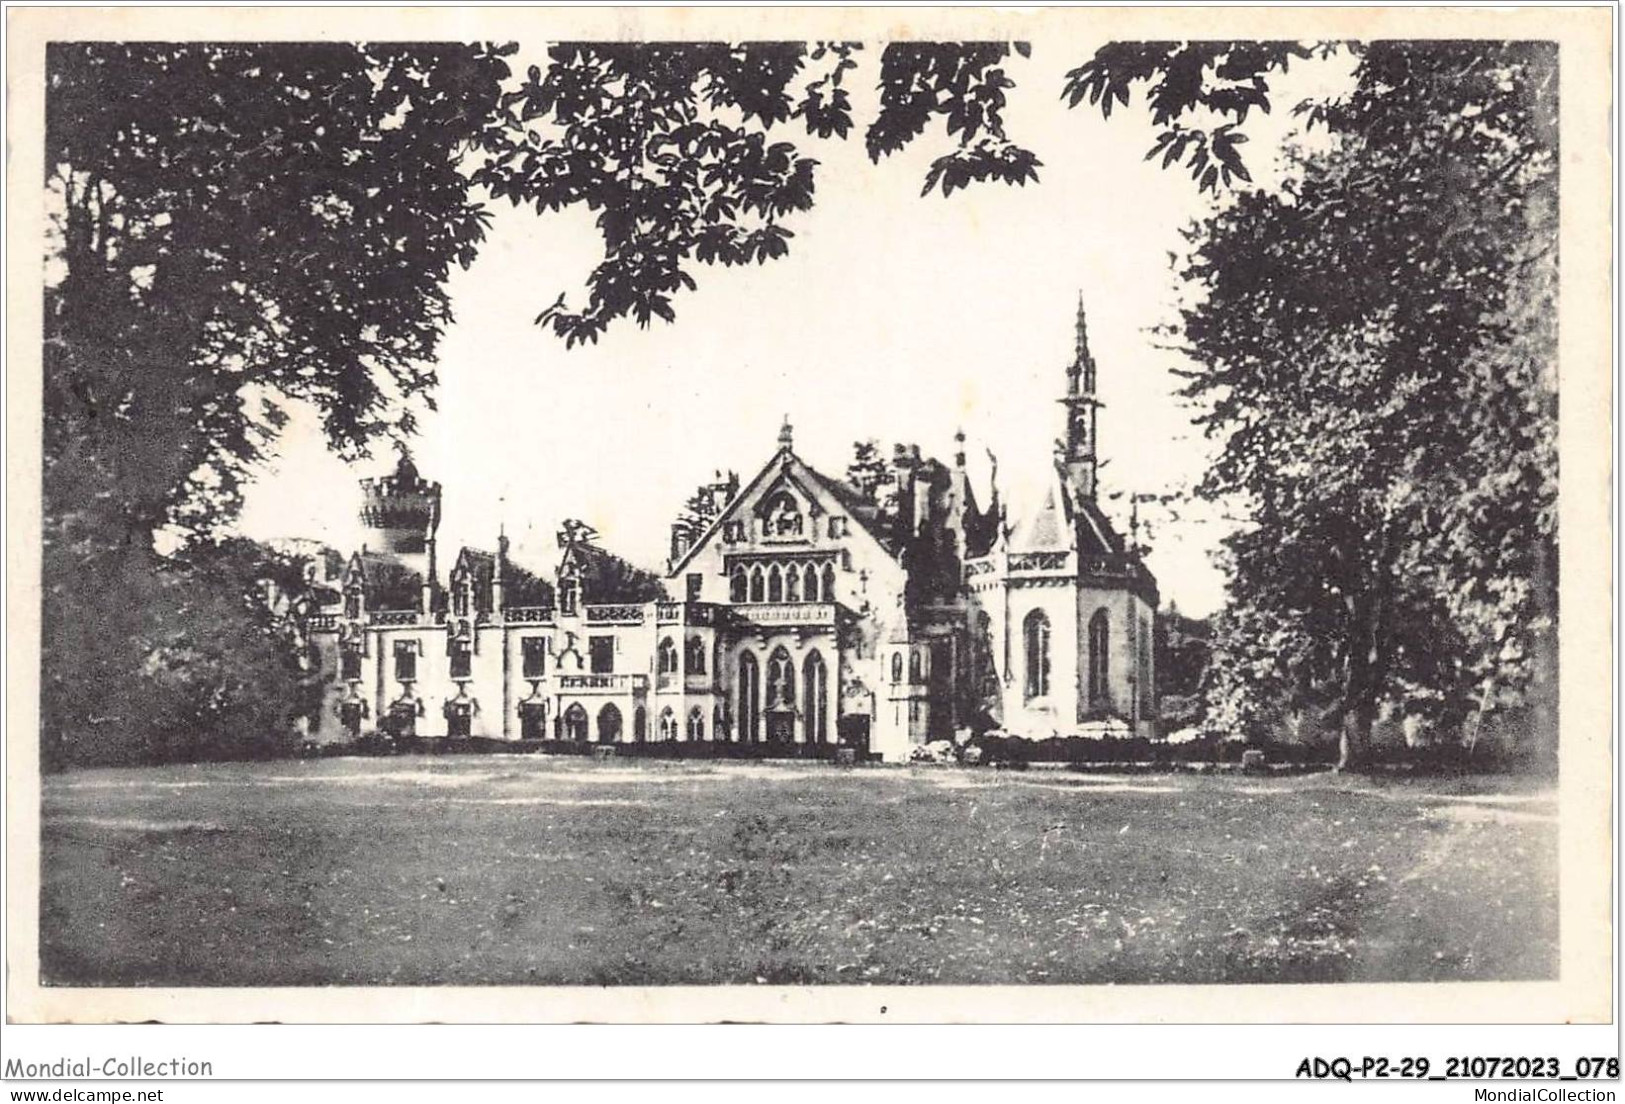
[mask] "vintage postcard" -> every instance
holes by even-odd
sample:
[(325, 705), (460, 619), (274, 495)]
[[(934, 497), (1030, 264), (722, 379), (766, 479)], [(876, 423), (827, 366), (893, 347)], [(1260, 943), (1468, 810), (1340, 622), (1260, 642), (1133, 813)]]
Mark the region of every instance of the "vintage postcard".
[(1040, 9), (24, 9), (8, 13), (7, 1017), (15, 1022), (1593, 1022), (1609, 1018), (1613, 954), (1610, 555), (1612, 10), (1147, 8)]

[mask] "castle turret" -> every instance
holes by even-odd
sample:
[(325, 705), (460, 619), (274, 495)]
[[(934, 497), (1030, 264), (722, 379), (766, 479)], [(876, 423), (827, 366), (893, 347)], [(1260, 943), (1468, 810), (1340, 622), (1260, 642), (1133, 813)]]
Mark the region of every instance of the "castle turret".
[(423, 609), (430, 608), (435, 580), (435, 536), (440, 518), (441, 490), (440, 484), (423, 479), (403, 444), (396, 468), (391, 475), (361, 481), (363, 499), (359, 518), (367, 530), (366, 545), (376, 557), (394, 562), (420, 577)]
[(1080, 292), (1076, 321), (1075, 353), (1073, 361), (1066, 370), (1067, 392), (1060, 401), (1066, 409), (1066, 431), (1062, 457), (1075, 493), (1081, 498), (1092, 501), (1096, 498), (1097, 468), (1097, 416), (1100, 403), (1096, 396), (1096, 365), (1089, 347), (1083, 299)]

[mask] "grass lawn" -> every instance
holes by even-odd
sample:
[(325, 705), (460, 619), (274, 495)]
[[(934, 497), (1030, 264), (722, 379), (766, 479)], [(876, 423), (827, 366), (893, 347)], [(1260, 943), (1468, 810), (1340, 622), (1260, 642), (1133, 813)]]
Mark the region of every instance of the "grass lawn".
[(1181, 983), (1555, 978), (1557, 970), (1556, 794), (1513, 778), (1378, 781), (1321, 775), (1269, 778), (1210, 775), (1102, 775), (941, 767), (840, 768), (822, 764), (597, 762), (524, 756), (328, 760), (77, 772), (46, 779), (43, 804), (41, 951), (45, 983), (120, 985), (871, 983)]

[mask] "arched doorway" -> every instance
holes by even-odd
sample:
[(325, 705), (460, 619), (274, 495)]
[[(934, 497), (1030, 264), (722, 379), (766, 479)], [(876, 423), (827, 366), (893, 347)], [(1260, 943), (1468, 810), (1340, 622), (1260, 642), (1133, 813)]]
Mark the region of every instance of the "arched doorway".
[(770, 656), (768, 666), (766, 705), (767, 739), (771, 742), (793, 742), (795, 738), (794, 727), (796, 704), (795, 670), (793, 661), (786, 649), (780, 645)]
[(616, 742), (620, 739), (622, 728), (622, 716), (618, 708), (612, 703), (606, 703), (599, 712), (597, 720), (598, 741), (604, 743)]
[(561, 738), (568, 741), (585, 742), (589, 739), (588, 718), (587, 713), (579, 703), (572, 703), (561, 716)]

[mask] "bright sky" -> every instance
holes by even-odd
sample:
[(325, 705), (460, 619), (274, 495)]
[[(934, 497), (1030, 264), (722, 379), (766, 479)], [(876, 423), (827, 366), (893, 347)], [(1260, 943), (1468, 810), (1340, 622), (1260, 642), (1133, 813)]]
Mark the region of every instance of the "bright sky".
[[(998, 456), (1000, 487), (1016, 518), (1040, 490), (1062, 422), (1058, 398), (1072, 350), (1075, 304), (1083, 293), (1099, 375), (1103, 492), (1168, 493), (1195, 482), (1209, 449), (1176, 396), (1178, 356), (1161, 348), (1151, 328), (1173, 319), (1181, 289), (1169, 256), (1183, 248), (1180, 230), (1212, 205), (1183, 171), (1143, 160), (1156, 134), (1138, 97), (1109, 121), (1058, 99), (1064, 72), (1091, 56), (1098, 42), (1035, 44), (1031, 61), (1013, 57), (1008, 132), (1043, 161), (1037, 186), (975, 185), (950, 197), (918, 195), (930, 160), (950, 147), (939, 123), (903, 155), (871, 166), (856, 131), (845, 143), (774, 128), (819, 162), (815, 209), (786, 223), (795, 233), (789, 257), (747, 269), (693, 268), (699, 290), (677, 297), (675, 324), (616, 322), (596, 346), (571, 349), (531, 321), (564, 290), (577, 308), (585, 301), (584, 280), (601, 254), (588, 212), (542, 216), (502, 205), (476, 266), (450, 283), (456, 320), (440, 346), (438, 412), (422, 411), (414, 455), (424, 475), (443, 484), (442, 565), (465, 543), (491, 549), (503, 521), (520, 561), (547, 570), (557, 557), (554, 533), (563, 519), (577, 516), (599, 529), (604, 545), (650, 568), (663, 568), (672, 518), (694, 486), (731, 467), (746, 480), (773, 454), (782, 417), (791, 417), (798, 454), (831, 475), (843, 473), (857, 438), (912, 442), (948, 461), (960, 426), (984, 503), (989, 449)], [(240, 528), (253, 537), (312, 536), (347, 550), (361, 543), (356, 480), (393, 466), (389, 449), (354, 467), (327, 453), (311, 416), (297, 416), (278, 458), (250, 490)], [(1210, 508), (1190, 506), (1175, 519), (1151, 507), (1153, 567), (1165, 598), (1191, 614), (1210, 613), (1222, 601), (1222, 579), (1209, 557), (1226, 530)], [(1248, 117), (1246, 156), (1256, 180), (1267, 182), (1282, 141), (1297, 131), (1290, 105), (1344, 87), (1349, 61), (1305, 64), (1272, 83), (1273, 115)], [(872, 115), (875, 51), (848, 78), (861, 127)], [(1127, 527), (1127, 496), (1103, 503)]]

